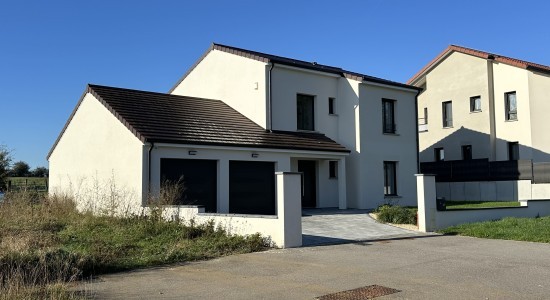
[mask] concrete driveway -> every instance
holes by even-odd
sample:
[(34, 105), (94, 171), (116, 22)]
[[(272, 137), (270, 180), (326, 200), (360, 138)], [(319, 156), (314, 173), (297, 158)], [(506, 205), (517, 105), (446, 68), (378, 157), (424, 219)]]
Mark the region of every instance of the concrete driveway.
[(547, 299), (550, 294), (550, 244), (494, 240), (447, 236), (432, 236), (392, 240), (277, 250), (232, 256), (209, 261), (102, 276), (96, 281), (85, 286), (98, 299), (310, 299), (332, 293), (373, 285), (378, 285), (399, 290), (399, 292), (375, 299)]
[(380, 223), (375, 220), (368, 215), (369, 210), (347, 209), (348, 210), (330, 209), (302, 209), (302, 229), (303, 245), (307, 246), (325, 244), (332, 244), (359, 241), (363, 241), (387, 239), (422, 236), (427, 234), (419, 232), (400, 228)]

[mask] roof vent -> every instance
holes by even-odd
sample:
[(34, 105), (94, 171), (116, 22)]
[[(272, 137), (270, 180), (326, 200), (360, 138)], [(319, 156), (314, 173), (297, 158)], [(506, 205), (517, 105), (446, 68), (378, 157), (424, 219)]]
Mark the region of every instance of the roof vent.
[(313, 61), (315, 62), (312, 62), (313, 65), (317, 65), (317, 62)]

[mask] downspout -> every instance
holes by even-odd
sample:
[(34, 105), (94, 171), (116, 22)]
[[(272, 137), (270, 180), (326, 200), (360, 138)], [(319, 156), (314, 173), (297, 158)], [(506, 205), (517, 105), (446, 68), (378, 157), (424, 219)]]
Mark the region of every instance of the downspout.
[(269, 119), (268, 124), (269, 128), (266, 129), (270, 132), (272, 132), (272, 123), (273, 125), (272, 118), (273, 115), (272, 110), (272, 71), (274, 67), (274, 63), (272, 62), (270, 62), (270, 66), (271, 64), (268, 74), (268, 99)]
[(152, 156), (151, 154), (154, 147), (154, 142), (151, 142), (151, 146), (148, 152), (148, 189), (149, 197), (151, 194), (151, 156)]
[(416, 132), (416, 151), (417, 169), (417, 174), (420, 174), (420, 170), (419, 151), (419, 136), (418, 117), (418, 97), (422, 90), (420, 89), (421, 90), (417, 90), (417, 94), (415, 96), (415, 112)]

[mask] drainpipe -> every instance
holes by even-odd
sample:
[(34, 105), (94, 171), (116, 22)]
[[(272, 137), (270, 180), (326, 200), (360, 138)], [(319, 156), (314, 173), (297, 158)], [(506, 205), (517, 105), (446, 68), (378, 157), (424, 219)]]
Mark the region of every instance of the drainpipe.
[(418, 97), (422, 90), (417, 90), (417, 94), (415, 96), (415, 108), (416, 136), (416, 155), (417, 165), (417, 174), (420, 174), (420, 170), (419, 151), (419, 137), (418, 118)]
[(148, 153), (148, 191), (150, 197), (151, 191), (151, 156), (152, 156), (151, 154), (154, 147), (154, 142), (151, 142), (150, 145), (151, 145), (149, 150)]
[(267, 130), (270, 132), (272, 132), (272, 115), (273, 117), (272, 110), (272, 71), (274, 67), (274, 63), (272, 62), (270, 62), (270, 68), (268, 74), (268, 108), (269, 112), (268, 116), (269, 116), (268, 126)]

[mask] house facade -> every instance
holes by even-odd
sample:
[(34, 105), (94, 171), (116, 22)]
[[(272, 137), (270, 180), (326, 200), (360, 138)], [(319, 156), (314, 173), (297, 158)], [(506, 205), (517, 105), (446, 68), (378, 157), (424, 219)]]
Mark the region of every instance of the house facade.
[(451, 45), (409, 80), (408, 83), (424, 89), (418, 98), (419, 124), (419, 152), (421, 162), (431, 162), (445, 160), (487, 159), (491, 161), (518, 160), (531, 160), (535, 162), (550, 161), (550, 137), (547, 119), (550, 108), (550, 67), (492, 53)]
[(206, 213), (272, 215), (277, 214), (275, 172), (302, 172), (302, 207), (374, 208), (388, 201), (410, 206), (416, 203), (416, 187), (413, 175), (417, 172), (416, 98), (419, 88), (327, 66), (220, 45), (214, 44), (174, 87), (168, 94), (93, 85), (88, 86), (48, 155), (50, 166), (50, 193), (66, 193), (87, 201), (78, 203), (89, 206), (108, 207), (111, 202), (124, 203), (132, 212), (147, 205), (150, 197), (158, 193), (164, 183), (182, 181), (185, 191), (177, 204), (203, 206)]
[(389, 201), (407, 205), (416, 203), (416, 188), (413, 176), (417, 171), (417, 137), (415, 115), (415, 102), (419, 89), (411, 86), (312, 62), (308, 62), (217, 44), (213, 44), (196, 64), (187, 72), (171, 90), (171, 94), (220, 99), (268, 131), (315, 132), (323, 134), (350, 150), (349, 156), (337, 163), (338, 171), (334, 174), (330, 160), (312, 156), (291, 159), (290, 171), (304, 172), (305, 183), (306, 205), (311, 207), (374, 208)]

